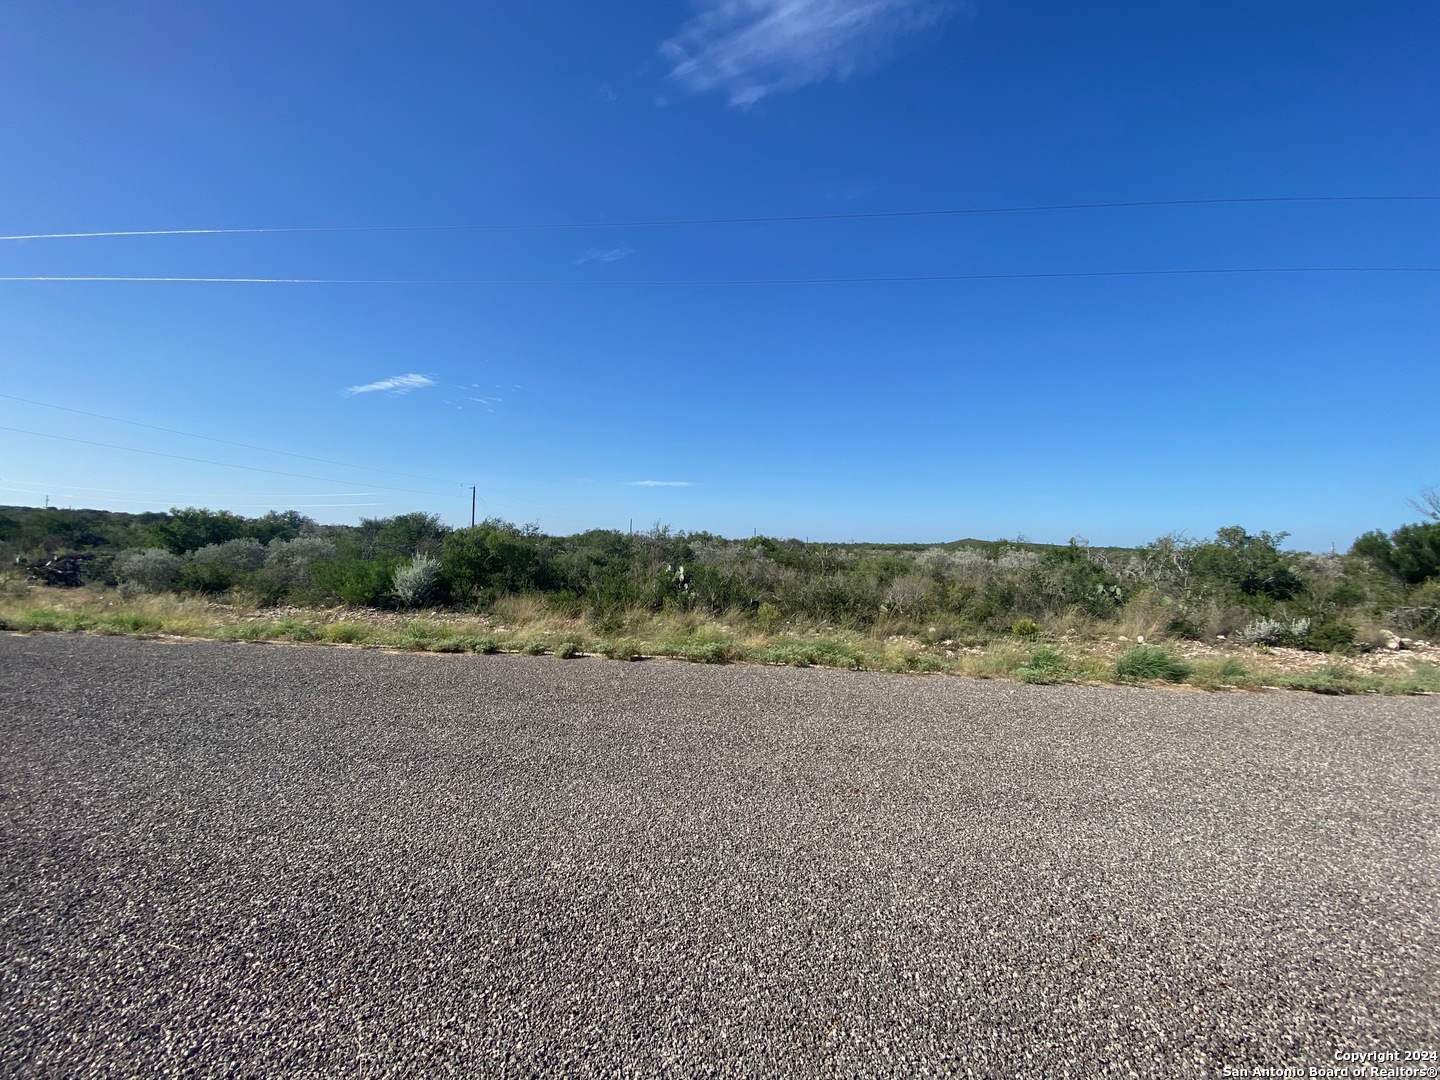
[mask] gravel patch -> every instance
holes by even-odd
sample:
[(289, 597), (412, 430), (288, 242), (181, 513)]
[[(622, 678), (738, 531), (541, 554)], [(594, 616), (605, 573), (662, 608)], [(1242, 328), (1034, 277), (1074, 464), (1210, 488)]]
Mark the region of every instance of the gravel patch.
[(56, 635), (0, 637), (0, 1073), (25, 1076), (526, 1075), (611, 1076), (1219, 1076), (1223, 1067), (1333, 1066), (1336, 1051), (1440, 1048), (1440, 829), (1436, 699), (1180, 694), (1131, 688), (1053, 687), (828, 671), (498, 656), (444, 656)]

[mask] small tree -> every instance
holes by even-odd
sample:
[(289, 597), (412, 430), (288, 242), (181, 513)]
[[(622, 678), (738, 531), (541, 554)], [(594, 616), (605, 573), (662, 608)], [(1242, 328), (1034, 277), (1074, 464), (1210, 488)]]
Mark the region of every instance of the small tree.
[(1367, 533), (1356, 540), (1351, 550), (1353, 554), (1362, 556), (1393, 574), (1408, 585), (1415, 585), (1440, 576), (1440, 522), (1403, 525), (1388, 536), (1379, 530)]
[(1304, 591), (1304, 583), (1291, 566), (1292, 560), (1278, 549), (1288, 533), (1273, 534), (1264, 531), (1254, 536), (1238, 525), (1218, 529), (1215, 540), (1202, 542), (1191, 549), (1190, 562), (1196, 576), (1223, 583), (1244, 597), (1282, 601), (1293, 599)]
[(181, 554), (210, 545), (217, 545), (246, 535), (247, 519), (226, 511), (211, 511), (207, 509), (191, 507), (185, 508), (172, 507), (168, 515), (152, 524), (151, 531), (157, 545), (175, 554)]

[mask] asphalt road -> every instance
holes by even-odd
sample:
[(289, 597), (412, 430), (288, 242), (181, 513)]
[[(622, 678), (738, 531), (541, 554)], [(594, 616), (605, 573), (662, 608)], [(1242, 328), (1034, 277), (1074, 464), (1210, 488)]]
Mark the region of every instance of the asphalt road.
[(732, 1075), (737, 1076), (1221, 1076), (1225, 1067), (1333, 1066), (1339, 1053), (1440, 1048), (1440, 701), (1053, 687), (827, 671), (495, 656), (394, 655), (355, 650), (3, 634), (0, 648), (0, 1072), (28, 1076)]

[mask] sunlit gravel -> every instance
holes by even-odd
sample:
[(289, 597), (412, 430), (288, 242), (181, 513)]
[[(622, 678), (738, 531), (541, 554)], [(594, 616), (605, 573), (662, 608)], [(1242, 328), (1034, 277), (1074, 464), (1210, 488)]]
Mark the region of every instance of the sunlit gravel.
[(1440, 1048), (1440, 701), (1056, 687), (828, 671), (498, 656), (395, 655), (348, 649), (3, 635), (0, 647), (0, 1074), (11, 1076), (998, 1076), (1219, 1076), (1224, 1067), (1334, 1066), (1336, 1051)]

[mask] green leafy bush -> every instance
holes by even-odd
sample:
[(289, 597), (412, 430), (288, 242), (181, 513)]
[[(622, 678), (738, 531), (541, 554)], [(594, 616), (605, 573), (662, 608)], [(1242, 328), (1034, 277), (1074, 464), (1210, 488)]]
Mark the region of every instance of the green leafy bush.
[(378, 557), (371, 561), (352, 556), (343, 556), (312, 566), (311, 571), (315, 587), (320, 593), (359, 606), (384, 607), (392, 595), (393, 575), (398, 561), (389, 557)]
[(449, 533), (444, 540), (441, 564), (443, 578), (456, 596), (473, 595), (484, 591), (521, 592), (544, 589), (553, 583), (542, 556), (543, 538), (533, 529), (521, 529), (503, 522), (489, 520), (479, 525)]
[(251, 585), (266, 604), (277, 604), (291, 597), (308, 595), (316, 589), (312, 571), (316, 565), (335, 556), (336, 548), (331, 540), (318, 537), (298, 537), (293, 539), (275, 538), (266, 545), (264, 568), (251, 579)]
[(1039, 637), (1041, 633), (1041, 628), (1033, 619), (1026, 618), (1015, 621), (1011, 627), (1011, 633), (1016, 637), (1026, 640), (1033, 640)]
[(1379, 531), (1370, 532), (1357, 539), (1351, 550), (1353, 554), (1360, 555), (1411, 586), (1440, 577), (1440, 522), (1428, 522), (1402, 526), (1388, 536)]
[(1336, 620), (1329, 620), (1311, 628), (1308, 634), (1296, 641), (1300, 648), (1318, 652), (1347, 652), (1353, 650), (1358, 634), (1357, 629), (1350, 624)]
[(1292, 560), (1278, 549), (1288, 533), (1252, 535), (1239, 525), (1218, 529), (1215, 540), (1195, 545), (1188, 553), (1188, 561), (1196, 577), (1223, 585), (1239, 595), (1263, 601), (1285, 601), (1299, 596), (1304, 590), (1304, 583), (1292, 566)]
[(234, 586), (240, 575), (236, 569), (222, 562), (206, 560), (198, 562), (186, 562), (182, 567), (176, 581), (176, 587), (183, 591), (211, 595), (216, 595), (224, 593)]
[(152, 524), (151, 530), (156, 544), (174, 554), (181, 554), (246, 536), (247, 522), (245, 518), (227, 511), (215, 511), (193, 507), (184, 508), (172, 507), (168, 515)]

